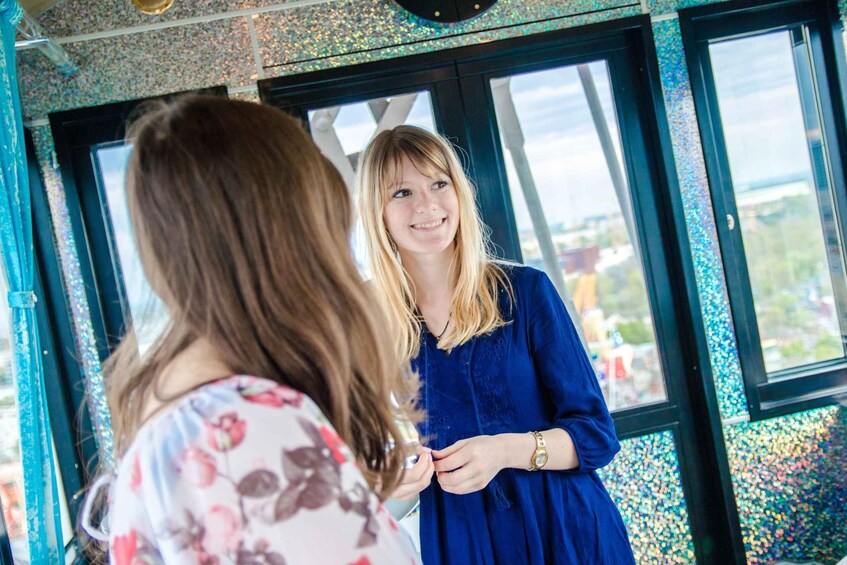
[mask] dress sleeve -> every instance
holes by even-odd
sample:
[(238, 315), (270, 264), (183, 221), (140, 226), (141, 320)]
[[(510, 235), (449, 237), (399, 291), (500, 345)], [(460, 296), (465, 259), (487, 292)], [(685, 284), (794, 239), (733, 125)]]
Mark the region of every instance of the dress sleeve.
[(301, 394), (284, 387), (269, 388), (260, 383), (234, 401), (197, 402), (151, 434), (123, 461), (113, 490), (110, 523), (114, 525), (111, 543), (112, 563), (135, 563), (138, 557), (151, 557), (147, 562), (202, 563), (416, 563), (411, 543), (370, 490), (351, 452), (313, 402)]
[(599, 387), (595, 373), (583, 348), (573, 322), (555, 288), (546, 273), (535, 271), (536, 275), (529, 285), (530, 291), (524, 305), (528, 312), (530, 344), (534, 365), (555, 407), (555, 424), (568, 432), (572, 439), (578, 456), (579, 466), (570, 472), (583, 472), (598, 469), (608, 464), (621, 448), (615, 433), (614, 424)]

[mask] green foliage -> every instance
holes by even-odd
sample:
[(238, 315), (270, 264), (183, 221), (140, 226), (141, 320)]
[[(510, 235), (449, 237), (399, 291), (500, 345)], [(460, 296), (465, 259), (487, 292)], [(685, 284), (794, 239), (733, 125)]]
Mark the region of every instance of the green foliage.
[(844, 356), (844, 350), (841, 341), (837, 336), (831, 335), (824, 335), (817, 340), (814, 346), (814, 356), (816, 361), (821, 361), (839, 358)]
[(782, 357), (786, 360), (803, 360), (807, 355), (807, 351), (806, 347), (801, 340), (792, 340), (781, 343), (778, 348)]
[(625, 318), (641, 319), (650, 315), (646, 297), (646, 290), (643, 282), (641, 270), (634, 257), (630, 258), (618, 265), (597, 273), (597, 292), (599, 305), (607, 317), (616, 314)]
[(630, 321), (622, 322), (617, 325), (617, 329), (624, 341), (631, 344), (635, 345), (653, 342), (653, 335), (650, 327), (640, 320), (632, 320)]

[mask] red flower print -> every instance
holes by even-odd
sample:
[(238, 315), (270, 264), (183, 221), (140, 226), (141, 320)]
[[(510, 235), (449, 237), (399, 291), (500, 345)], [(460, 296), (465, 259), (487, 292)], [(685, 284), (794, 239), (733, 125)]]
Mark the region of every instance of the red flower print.
[(136, 532), (131, 530), (128, 534), (114, 537), (111, 542), (111, 552), (115, 565), (131, 565), (136, 555), (138, 549)]
[(227, 451), (236, 447), (241, 443), (244, 437), (247, 423), (245, 420), (239, 419), (236, 412), (230, 412), (219, 416), (216, 422), (205, 422), (207, 444), (215, 451)]
[(330, 450), (335, 460), (338, 464), (342, 464), (346, 461), (346, 457), (342, 450), (344, 444), (340, 437), (330, 428), (322, 425), (320, 432), (327, 446)]
[(241, 521), (239, 515), (229, 507), (221, 505), (213, 505), (204, 519), (204, 533), (202, 541), (203, 550), (208, 553), (216, 555), (222, 555), (237, 550), (243, 538)]
[(217, 476), (217, 470), (214, 457), (207, 452), (199, 448), (192, 446), (185, 450), (180, 457), (178, 468), (179, 472), (183, 479), (195, 486), (202, 488), (207, 487), (213, 483)]
[(195, 560), (195, 565), (219, 565), (220, 562), (218, 557), (205, 552), (201, 552), (196, 555)]
[(368, 557), (363, 555), (360, 559), (355, 562), (350, 563), (349, 565), (371, 565), (371, 563)]
[(132, 466), (130, 471), (129, 484), (130, 491), (137, 492), (141, 484), (142, 479), (139, 455), (136, 453), (133, 460)]
[(238, 390), (245, 400), (266, 406), (278, 408), (286, 405), (290, 405), (299, 408), (303, 400), (303, 394), (291, 388), (262, 380), (256, 379), (247, 386)]

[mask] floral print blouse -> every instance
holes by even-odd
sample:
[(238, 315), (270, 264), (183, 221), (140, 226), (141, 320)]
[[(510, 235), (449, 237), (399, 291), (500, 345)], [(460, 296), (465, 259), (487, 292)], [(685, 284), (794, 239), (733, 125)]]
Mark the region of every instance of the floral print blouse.
[(163, 563), (277, 565), (336, 563), (354, 565), (417, 564), (419, 559), (408, 536), (400, 529), (369, 488), (351, 452), (313, 401), (300, 392), (266, 379), (248, 376), (235, 376), (198, 387), (161, 416), (144, 425), (118, 465), (117, 473), (111, 487), (108, 516), (111, 564), (120, 565), (157, 564)]

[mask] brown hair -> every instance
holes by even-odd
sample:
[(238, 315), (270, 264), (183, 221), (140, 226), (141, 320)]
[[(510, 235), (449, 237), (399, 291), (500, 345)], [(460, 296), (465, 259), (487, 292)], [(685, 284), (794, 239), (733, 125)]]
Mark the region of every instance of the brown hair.
[(373, 300), (353, 261), (349, 246), (353, 218), (351, 199), (340, 175), (321, 154), (296, 120), (271, 107), (216, 97), (189, 95), (150, 107), (131, 127), (127, 136), (134, 145), (127, 172), (127, 196), (135, 237), (147, 278), (171, 314), (170, 326), (143, 358), (139, 358), (134, 336), (128, 335), (105, 365), (107, 390), (118, 454), (128, 447), (141, 425), (140, 411), (146, 400), (156, 394), (157, 380), (163, 368), (195, 340), (202, 337), (214, 346), (222, 362), (237, 374), (263, 376), (294, 388), (312, 397), (356, 455), (367, 480), (383, 496), (391, 492), (402, 474), (402, 451), (387, 446), (403, 444), (396, 420), (403, 417), (420, 418), (413, 408), (417, 382), (395, 353), (381, 312), (373, 308)]

